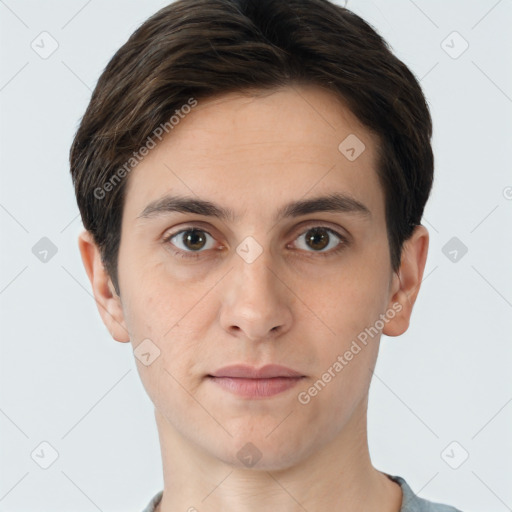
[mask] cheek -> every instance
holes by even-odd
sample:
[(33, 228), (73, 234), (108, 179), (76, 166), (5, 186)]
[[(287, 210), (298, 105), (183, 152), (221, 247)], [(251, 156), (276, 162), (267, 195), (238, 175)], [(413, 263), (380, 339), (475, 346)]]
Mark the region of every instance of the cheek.
[(120, 257), (120, 269), (123, 261), (122, 288), (120, 289), (124, 292), (123, 308), (127, 324), (137, 338), (153, 336), (157, 340), (169, 333), (190, 308), (189, 303), (194, 300), (198, 292), (193, 286), (186, 286), (167, 272), (165, 261), (157, 261), (149, 255), (131, 253), (130, 257)]
[[(198, 327), (196, 322), (191, 320), (187, 314), (191, 307), (197, 300), (189, 294), (172, 293), (172, 289), (163, 282), (151, 284), (147, 282), (138, 292), (132, 295), (130, 302), (125, 309), (127, 325), (132, 336), (131, 341), (141, 382), (156, 407), (171, 410), (182, 410), (182, 415), (186, 416), (186, 410), (194, 405), (193, 401), (184, 390), (183, 385), (192, 395), (197, 382), (189, 380), (189, 372), (194, 371), (200, 351), (199, 344), (195, 340), (204, 338), (191, 331)], [(154, 359), (148, 366), (136, 355), (142, 351), (142, 347), (151, 354), (156, 354)]]
[(311, 304), (311, 309), (321, 318), (328, 329), (322, 329), (326, 334), (340, 350), (368, 328), (375, 325), (381, 314), (385, 312), (388, 301), (388, 276), (378, 261), (365, 261), (357, 265), (349, 266), (341, 269), (338, 275), (333, 275), (327, 284), (311, 288), (308, 294), (308, 304)]
[(310, 390), (324, 396), (319, 401), (331, 402), (331, 406), (326, 409), (328, 415), (345, 414), (362, 399), (367, 391), (378, 353), (380, 337), (383, 326), (381, 319), (387, 304), (387, 293), (388, 275), (385, 270), (385, 258), (374, 257), (369, 253), (368, 257), (359, 259), (358, 263), (350, 266), (329, 280), (329, 284), (317, 288), (310, 300), (315, 306), (317, 312), (329, 329), (322, 329), (326, 334), (326, 340), (317, 340), (316, 346), (319, 352), (319, 360), (316, 390)]
[(131, 335), (131, 341), (134, 349), (144, 340), (149, 339), (157, 348), (159, 355), (154, 364), (157, 370), (152, 371), (153, 375), (148, 375), (143, 366), (136, 362), (142, 371), (141, 378), (156, 379), (155, 372), (163, 373), (157, 378), (169, 378), (171, 373), (181, 382), (187, 381), (187, 370), (196, 370), (198, 355), (206, 353), (208, 346), (208, 327), (214, 322), (216, 308), (211, 305), (219, 299), (212, 288), (215, 283), (208, 280), (187, 286), (176, 282), (170, 277), (161, 274), (158, 264), (151, 268), (148, 264), (139, 271), (139, 279), (133, 279), (131, 288), (126, 288), (127, 300), (122, 302), (126, 325)]
[(314, 436), (319, 439), (331, 439), (338, 434), (351, 420), (358, 421), (354, 415), (355, 411), (364, 409), (361, 405), (367, 397), (369, 387), (378, 352), (378, 338), (371, 344), (365, 345), (357, 341), (353, 343), (350, 339), (338, 338), (338, 343), (331, 346), (322, 355), (318, 362), (316, 374), (299, 391), (297, 407), (304, 417), (311, 418), (311, 427), (306, 430), (316, 429)]

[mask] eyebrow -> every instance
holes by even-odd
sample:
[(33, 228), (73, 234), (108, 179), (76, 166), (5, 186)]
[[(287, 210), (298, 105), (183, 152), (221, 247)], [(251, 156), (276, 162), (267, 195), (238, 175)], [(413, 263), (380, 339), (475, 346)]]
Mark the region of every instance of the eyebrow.
[[(356, 214), (364, 218), (371, 218), (371, 212), (367, 206), (349, 195), (337, 193), (315, 197), (310, 199), (297, 201), (286, 204), (278, 210), (274, 218), (275, 223), (287, 217), (294, 217), (319, 212), (327, 212)], [(223, 207), (210, 201), (198, 198), (174, 195), (167, 195), (148, 204), (137, 218), (155, 218), (173, 212), (189, 213), (219, 218), (220, 220), (234, 222), (239, 218), (232, 209)]]

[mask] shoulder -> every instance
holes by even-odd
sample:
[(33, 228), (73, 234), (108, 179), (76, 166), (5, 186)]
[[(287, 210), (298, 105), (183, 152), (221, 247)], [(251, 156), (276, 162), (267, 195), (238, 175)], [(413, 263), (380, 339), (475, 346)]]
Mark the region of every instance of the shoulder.
[(462, 512), (460, 510), (448, 505), (432, 502), (419, 497), (415, 494), (407, 483), (404, 478), (387, 474), (388, 477), (400, 485), (402, 490), (403, 496), (400, 512)]
[(153, 497), (147, 506), (142, 512), (154, 512), (157, 506), (161, 500), (163, 494), (163, 490), (161, 490)]
[[(405, 480), (401, 477), (387, 474), (388, 477), (400, 485), (403, 495), (400, 512), (462, 512), (460, 510), (448, 505), (432, 502), (419, 497), (415, 494)], [(154, 512), (156, 507), (161, 500), (164, 491), (159, 491), (151, 500), (147, 507), (141, 512)]]

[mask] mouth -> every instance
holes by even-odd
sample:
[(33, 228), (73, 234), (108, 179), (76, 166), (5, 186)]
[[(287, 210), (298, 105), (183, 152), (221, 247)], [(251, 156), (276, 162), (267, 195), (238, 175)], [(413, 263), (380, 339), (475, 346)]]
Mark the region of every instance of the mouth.
[(258, 368), (248, 365), (238, 364), (221, 368), (210, 375), (212, 377), (227, 377), (236, 378), (259, 379), (279, 378), (298, 377), (304, 377), (301, 373), (290, 368), (284, 366), (273, 364), (266, 365), (258, 369)]
[(283, 366), (277, 365), (268, 365), (259, 369), (245, 365), (235, 365), (222, 368), (206, 376), (210, 381), (219, 386), (224, 390), (236, 395), (247, 398), (267, 398), (282, 393), (296, 386), (300, 381), (306, 377), (299, 372)]

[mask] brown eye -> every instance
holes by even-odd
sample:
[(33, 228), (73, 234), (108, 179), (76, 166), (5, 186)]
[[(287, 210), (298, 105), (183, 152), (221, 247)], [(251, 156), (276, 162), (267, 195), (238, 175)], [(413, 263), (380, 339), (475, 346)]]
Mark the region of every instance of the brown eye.
[[(179, 249), (184, 252), (199, 252), (203, 249), (210, 249), (213, 245), (213, 237), (205, 231), (193, 228), (195, 229), (186, 229), (178, 232), (167, 237), (164, 241), (170, 243)], [(207, 240), (209, 236), (212, 240)], [(209, 246), (207, 242), (211, 242)]]
[(306, 234), (307, 234), (306, 239), (306, 244), (313, 249), (318, 250), (322, 250), (328, 245), (330, 237), (326, 229), (322, 228), (314, 228), (309, 230)]
[(348, 244), (347, 239), (330, 228), (319, 226), (315, 226), (301, 233), (297, 239), (301, 242), (296, 244), (298, 248), (310, 253), (319, 253), (319, 255), (329, 255), (335, 253), (339, 250), (343, 249)]
[(203, 248), (206, 242), (206, 238), (203, 232), (196, 230), (189, 230), (189, 231), (182, 232), (186, 235), (182, 237), (183, 242), (186, 247), (192, 250), (198, 250)]

